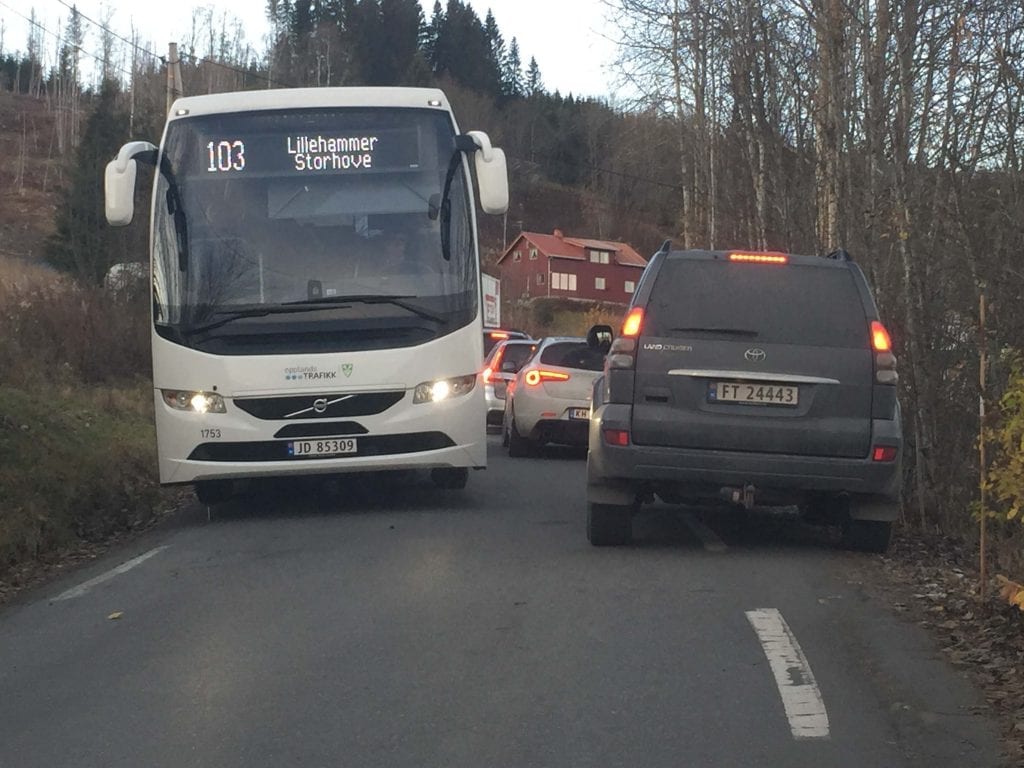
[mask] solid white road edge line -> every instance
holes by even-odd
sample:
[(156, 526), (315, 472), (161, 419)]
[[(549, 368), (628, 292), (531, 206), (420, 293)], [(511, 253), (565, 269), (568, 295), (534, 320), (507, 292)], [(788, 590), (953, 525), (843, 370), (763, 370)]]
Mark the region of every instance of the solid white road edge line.
[(166, 549), (168, 545), (164, 545), (146, 552), (108, 571), (64, 592), (53, 598), (50, 602), (57, 602), (81, 597), (94, 587), (130, 570)]
[(829, 738), (829, 720), (823, 699), (809, 664), (789, 626), (777, 609), (765, 608), (746, 611), (746, 616), (758, 636), (776, 681), (793, 737), (799, 740)]
[(728, 547), (720, 537), (712, 530), (700, 521), (691, 513), (683, 513), (683, 521), (698, 538), (706, 551), (719, 553), (727, 551)]

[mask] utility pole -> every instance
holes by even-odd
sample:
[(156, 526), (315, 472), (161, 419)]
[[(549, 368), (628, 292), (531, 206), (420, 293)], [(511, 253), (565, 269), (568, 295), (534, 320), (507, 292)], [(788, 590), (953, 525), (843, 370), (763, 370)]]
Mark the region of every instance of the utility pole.
[(165, 107), (169, 113), (174, 100), (184, 95), (181, 75), (180, 62), (177, 47), (177, 43), (171, 42), (169, 46), (167, 65), (167, 103)]
[(979, 597), (981, 601), (985, 601), (987, 590), (987, 559), (986, 555), (987, 541), (987, 513), (986, 418), (986, 403), (985, 399), (986, 387), (987, 351), (986, 324), (986, 299), (984, 290), (980, 293), (979, 306), (979, 417), (980, 423), (979, 454), (979, 472), (980, 520), (979, 525), (980, 545), (979, 568), (980, 572)]

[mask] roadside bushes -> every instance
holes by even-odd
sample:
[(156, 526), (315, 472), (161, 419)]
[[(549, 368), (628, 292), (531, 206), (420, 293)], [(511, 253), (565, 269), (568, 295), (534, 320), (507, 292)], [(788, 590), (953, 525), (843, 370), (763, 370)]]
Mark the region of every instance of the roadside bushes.
[(0, 383), (24, 385), (34, 382), (101, 383), (120, 382), (150, 375), (149, 322), (145, 291), (110, 293), (98, 288), (83, 289), (65, 277), (56, 277), (48, 282), (19, 288), (0, 283)]
[(149, 342), (149, 323), (145, 292), (111, 294), (98, 289), (83, 289), (68, 278), (50, 273), (11, 276), (10, 268), (0, 275), (0, 579), (7, 568), (82, 540), (95, 541), (150, 520), (158, 499)]

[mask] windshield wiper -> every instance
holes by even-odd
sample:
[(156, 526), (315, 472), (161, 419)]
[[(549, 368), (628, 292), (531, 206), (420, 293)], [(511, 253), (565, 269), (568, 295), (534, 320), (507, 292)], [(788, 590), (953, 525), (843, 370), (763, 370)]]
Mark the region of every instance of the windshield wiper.
[(214, 314), (224, 315), (218, 319), (209, 322), (191, 326), (181, 329), (181, 333), (188, 336), (217, 328), (242, 318), (261, 317), (274, 314), (300, 313), (315, 310), (315, 307), (280, 305), (271, 305), (232, 312), (219, 311)]
[(681, 327), (668, 329), (672, 332), (687, 333), (687, 332), (706, 333), (741, 336), (753, 338), (759, 335), (757, 331), (750, 329), (746, 329), (722, 327)]
[(412, 295), (389, 295), (364, 294), (360, 295), (327, 296), (284, 303), (282, 306), (300, 308), (305, 306), (311, 309), (315, 308), (319, 305), (343, 305), (350, 302), (368, 304), (390, 304), (401, 308), (422, 318), (441, 324), (445, 323), (445, 319), (405, 300), (416, 297)]

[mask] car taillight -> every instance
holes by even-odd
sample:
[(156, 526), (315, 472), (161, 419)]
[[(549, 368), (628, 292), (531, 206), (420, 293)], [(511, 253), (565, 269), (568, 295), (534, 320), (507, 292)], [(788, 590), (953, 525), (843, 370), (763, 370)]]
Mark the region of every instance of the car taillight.
[(610, 445), (617, 446), (629, 446), (629, 432), (625, 430), (606, 429), (602, 431), (605, 442)]
[(482, 378), (485, 383), (491, 383), (492, 378), (493, 374), (493, 371), (491, 367), (486, 367), (482, 373)]
[(882, 323), (876, 320), (871, 322), (871, 329), (872, 345), (875, 352), (891, 352), (892, 348), (890, 335)]
[(498, 340), (506, 340), (509, 338), (509, 334), (505, 332), (500, 332), (496, 331), (489, 334), (491, 339)]
[(898, 452), (896, 447), (890, 446), (877, 446), (873, 448), (872, 459), (875, 462), (890, 462), (895, 461)]
[(899, 379), (897, 368), (897, 360), (892, 351), (891, 337), (882, 323), (876, 320), (871, 322), (870, 329), (872, 348), (875, 353), (875, 376), (877, 384), (896, 385)]
[(731, 252), (728, 257), (731, 262), (748, 263), (773, 264), (784, 264), (788, 263), (788, 257), (786, 254), (771, 252)]
[(539, 369), (532, 369), (526, 373), (525, 378), (526, 385), (534, 386), (538, 385), (543, 381), (566, 381), (570, 379), (570, 375), (563, 372), (541, 370)]
[(635, 363), (636, 339), (622, 336), (614, 340), (608, 352), (607, 361), (609, 368), (618, 369), (632, 369)]
[(628, 313), (622, 325), (621, 334), (622, 337), (635, 338), (639, 336), (642, 328), (644, 313), (643, 307), (634, 307)]

